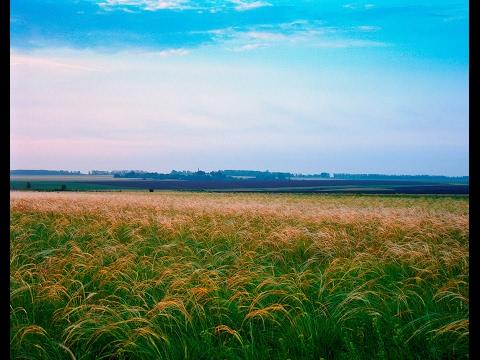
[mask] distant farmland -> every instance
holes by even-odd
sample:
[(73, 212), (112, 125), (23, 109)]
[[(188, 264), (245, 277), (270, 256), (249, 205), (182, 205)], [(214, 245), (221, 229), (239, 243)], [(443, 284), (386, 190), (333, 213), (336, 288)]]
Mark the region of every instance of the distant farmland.
[(396, 194), (469, 195), (469, 183), (457, 181), (428, 181), (394, 180), (328, 179), (286, 180), (270, 180), (248, 179), (222, 180), (161, 180), (130, 178), (115, 178), (110, 175), (104, 176), (100, 175), (58, 176), (15, 176), (10, 176), (10, 190), (23, 190), (28, 181), (31, 186), (31, 190), (44, 191), (54, 191), (60, 189), (64, 184), (67, 191), (93, 191), (146, 190), (206, 191), (215, 192), (258, 192), (281, 193), (341, 193), (382, 194)]
[(97, 181), (82, 181), (82, 183), (89, 184), (116, 186), (123, 188), (127, 187), (141, 189), (168, 190), (187, 190), (198, 191), (203, 190), (223, 192), (228, 191), (241, 191), (278, 192), (331, 193), (361, 193), (384, 194), (469, 194), (469, 184), (463, 184), (444, 183), (411, 181), (379, 180), (240, 180), (218, 181), (206, 181), (132, 180), (128, 181), (112, 179)]

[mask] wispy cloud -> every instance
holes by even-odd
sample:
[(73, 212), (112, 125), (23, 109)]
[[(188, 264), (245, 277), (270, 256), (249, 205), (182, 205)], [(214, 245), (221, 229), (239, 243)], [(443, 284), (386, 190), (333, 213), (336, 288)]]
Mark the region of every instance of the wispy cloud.
[[(356, 1), (343, 3), (337, 0), (319, 3), (310, 1), (279, 1), (274, 3), (267, 0), (119, 0), (69, 1), (56, 2), (37, 0), (35, 7), (27, 5), (29, 0), (16, 0), (11, 3), (10, 24), (10, 43), (12, 48), (30, 50), (39, 48), (60, 47), (106, 51), (121, 51), (127, 48), (147, 48), (151, 51), (167, 51), (180, 48), (191, 49), (215, 43), (225, 47), (225, 41), (238, 41), (240, 44), (230, 45), (226, 48), (257, 48), (261, 45), (288, 43), (305, 44), (309, 41), (328, 41), (328, 35), (348, 41), (360, 41), (364, 40), (387, 42), (397, 40), (396, 27), (389, 24), (408, 24), (406, 33), (409, 37), (403, 43), (410, 43), (423, 51), (426, 46), (418, 41), (418, 33), (411, 27), (423, 27), (420, 17), (444, 26), (459, 27), (468, 19), (468, 8), (459, 5), (453, 6), (398, 6), (378, 5)], [(439, 53), (443, 50), (445, 36), (438, 34), (435, 47)], [(420, 21), (412, 22), (412, 16)], [(50, 15), (57, 11), (57, 16)], [(458, 46), (454, 41), (452, 47)]]
[(170, 49), (170, 50), (158, 52), (156, 54), (160, 56), (164, 57), (172, 55), (185, 55), (189, 54), (189, 51), (185, 49)]
[(284, 40), (286, 36), (280, 33), (267, 32), (255, 31), (251, 31), (246, 33), (246, 36), (253, 39), (257, 39), (269, 41), (275, 41)]
[(53, 61), (40, 58), (34, 58), (10, 55), (10, 66), (17, 66), (26, 64), (35, 66), (48, 67), (59, 69), (76, 70), (81, 71), (98, 72), (102, 72), (106, 70), (97, 68), (80, 65), (66, 63)]
[(240, 47), (236, 47), (232, 50), (237, 51), (247, 51), (257, 49), (255, 48), (266, 47), (270, 45), (268, 44), (248, 44)]
[(381, 30), (382, 29), (378, 26), (358, 26), (357, 29), (363, 32), (372, 32)]
[(211, 33), (217, 42), (223, 42), (229, 44), (225, 48), (236, 51), (252, 50), (264, 47), (278, 45), (293, 45), (298, 44), (309, 47), (327, 47), (336, 48), (359, 47), (383, 47), (392, 45), (386, 42), (362, 38), (362, 33), (372, 33), (381, 31), (381, 28), (377, 26), (359, 26), (347, 28), (337, 27), (324, 27), (320, 22), (312, 24), (306, 21), (301, 21), (294, 23), (258, 27), (253, 29), (230, 28), (216, 31)]
[(115, 8), (120, 9), (127, 10), (126, 6), (139, 8), (143, 10), (153, 11), (165, 9), (183, 9), (192, 8), (192, 6), (187, 5), (189, 1), (187, 0), (153, 1), (155, 0), (107, 0), (96, 3), (101, 7), (106, 10), (110, 10)]
[(239, 0), (231, 0), (232, 4), (233, 3), (238, 5), (234, 8), (238, 11), (244, 11), (266, 6), (273, 6), (273, 5), (267, 2), (259, 1), (247, 2)]
[(188, 6), (183, 5), (187, 1), (181, 0), (177, 0), (175, 1), (165, 1), (153, 2), (149, 4), (149, 5), (145, 7), (145, 10), (152, 10), (171, 9), (182, 9), (191, 8)]
[(319, 47), (341, 48), (360, 47), (384, 47), (391, 46), (390, 44), (383, 42), (363, 40), (334, 40), (330, 41), (319, 41), (312, 46)]
[(352, 3), (348, 4), (343, 5), (343, 8), (354, 9), (362, 8), (366, 9), (370, 9), (374, 7), (376, 5), (370, 4)]

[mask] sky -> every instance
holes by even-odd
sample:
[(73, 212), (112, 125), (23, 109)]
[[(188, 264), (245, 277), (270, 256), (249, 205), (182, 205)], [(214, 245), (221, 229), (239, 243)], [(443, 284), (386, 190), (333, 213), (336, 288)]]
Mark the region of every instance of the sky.
[(10, 0), (10, 169), (43, 169), (87, 172), (93, 170), (140, 170), (163, 173), (178, 171), (254, 170), (310, 174), (327, 173), (469, 176), (469, 3), (464, 0), (386, 0), (382, 1), (318, 0), (229, 0)]

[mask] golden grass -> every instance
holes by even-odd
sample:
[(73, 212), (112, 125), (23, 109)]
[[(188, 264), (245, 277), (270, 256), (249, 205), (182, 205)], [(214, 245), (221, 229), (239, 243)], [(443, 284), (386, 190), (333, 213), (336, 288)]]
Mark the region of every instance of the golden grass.
[[(353, 329), (374, 326), (376, 337), (382, 336), (380, 325), (401, 345), (405, 357), (407, 345), (421, 348), (427, 342), (439, 346), (449, 339), (465, 352), (468, 336), (469, 198), (425, 197), (183, 193), (169, 192), (53, 193), (10, 191), (11, 346), (19, 353), (29, 339), (46, 353), (50, 344), (72, 358), (82, 358), (81, 352), (97, 352), (113, 358), (145, 351), (156, 357), (192, 356), (204, 345), (213, 357), (219, 350), (231, 355), (229, 346), (239, 348), (245, 358), (254, 358), (252, 347), (265, 346), (281, 338), (283, 355), (306, 357), (303, 348), (327, 359), (328, 344), (322, 348), (312, 344), (335, 342), (345, 334), (352, 353), (369, 352), (355, 347), (365, 343), (365, 330), (356, 338)], [(196, 345), (191, 339), (200, 338), (203, 345)], [(37, 339), (51, 338), (48, 344)]]

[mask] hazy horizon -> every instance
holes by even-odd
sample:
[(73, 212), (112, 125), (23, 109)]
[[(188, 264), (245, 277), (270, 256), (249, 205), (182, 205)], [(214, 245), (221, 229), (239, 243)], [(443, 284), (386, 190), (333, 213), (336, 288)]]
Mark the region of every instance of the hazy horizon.
[[(60, 172), (68, 171), (70, 174), (74, 175), (78, 173), (81, 175), (104, 175), (95, 173), (93, 172), (108, 172), (108, 175), (112, 175), (116, 172), (143, 172), (155, 174), (155, 173), (162, 174), (169, 174), (175, 171), (180, 173), (185, 172), (194, 174), (198, 171), (205, 171), (203, 170), (199, 168), (197, 170), (187, 169), (173, 169), (167, 172), (150, 171), (146, 171), (142, 169), (115, 169), (111, 170), (99, 169), (94, 169), (84, 172), (77, 170), (53, 169), (10, 169), (10, 172), (15, 171), (37, 171)], [(279, 173), (288, 173), (297, 176), (308, 176), (319, 175), (322, 173), (328, 173), (332, 178), (334, 174), (363, 175), (395, 176), (430, 176), (434, 177), (436, 176), (443, 177), (441, 176), (450, 177), (469, 177), (469, 175), (452, 176), (448, 176), (441, 174), (427, 175), (429, 174), (393, 174), (371, 173), (333, 173), (325, 171), (314, 173), (307, 173), (284, 171), (285, 172), (276, 171), (252, 169), (236, 169), (227, 168), (223, 169), (218, 169), (205, 172), (206, 174), (219, 171), (221, 172), (228, 171), (262, 172)], [(49, 176), (47, 175), (37, 175), (40, 176)], [(28, 176), (26, 175), (17, 175), (20, 176)]]
[(85, 174), (92, 170), (143, 170), (147, 172), (241, 170), (318, 174), (322, 172), (360, 174), (469, 176), (469, 3), (465, 1), (391, 1), (387, 2), (309, 1), (129, 0), (57, 0), (11, 0), (10, 5), (10, 169), (79, 171)]

